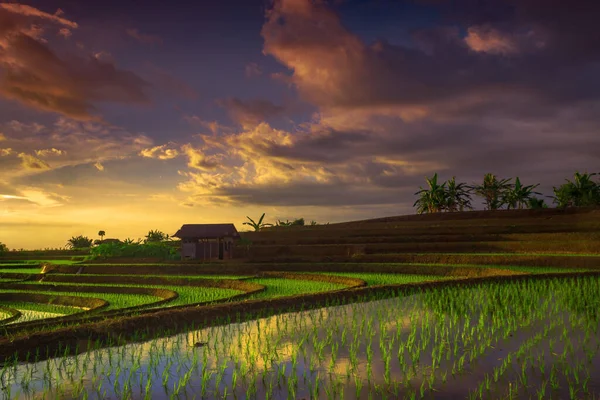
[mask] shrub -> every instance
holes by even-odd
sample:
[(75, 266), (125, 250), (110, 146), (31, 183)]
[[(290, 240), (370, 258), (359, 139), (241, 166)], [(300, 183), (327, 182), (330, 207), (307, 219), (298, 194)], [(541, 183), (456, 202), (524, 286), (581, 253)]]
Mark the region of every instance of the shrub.
[(137, 243), (104, 243), (97, 246), (90, 251), (93, 258), (103, 257), (107, 258), (136, 257), (145, 257), (171, 259), (176, 259), (178, 256), (178, 249), (169, 243), (157, 242)]
[(4, 253), (8, 252), (8, 248), (4, 243), (0, 242), (0, 255), (4, 254)]

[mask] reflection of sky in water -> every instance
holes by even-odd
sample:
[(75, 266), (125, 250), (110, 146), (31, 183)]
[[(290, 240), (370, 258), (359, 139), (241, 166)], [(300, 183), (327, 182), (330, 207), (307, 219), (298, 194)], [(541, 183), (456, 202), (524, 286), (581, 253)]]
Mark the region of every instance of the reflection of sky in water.
[[(492, 379), (494, 368), (500, 368), (510, 352), (512, 360), (492, 392), (483, 392), (483, 398), (502, 397), (509, 386), (520, 386), (522, 357), (517, 360), (517, 350), (525, 344), (524, 355), (531, 355), (537, 370), (527, 369), (529, 392), (521, 390), (516, 398), (537, 397), (535, 391), (542, 381), (538, 365), (546, 365), (546, 379), (554, 363), (568, 344), (562, 337), (564, 326), (575, 349), (565, 361), (585, 359), (586, 353), (579, 348), (584, 341), (583, 320), (562, 305), (555, 307), (558, 300), (548, 301), (538, 298), (532, 311), (514, 313), (515, 322), (522, 326), (504, 336), (504, 327), (494, 327), (494, 321), (480, 302), (485, 293), (474, 289), (465, 303), (470, 309), (468, 320), (462, 315), (452, 318), (444, 311), (436, 311), (430, 306), (444, 303), (443, 297), (432, 297), (428, 303), (422, 295), (388, 299), (286, 314), (247, 322), (209, 328), (147, 342), (89, 352), (78, 356), (19, 366), (15, 375), (4, 371), (2, 385), (11, 387), (10, 398), (83, 398), (85, 392), (90, 399), (103, 398), (164, 399), (179, 394), (183, 398), (235, 398), (288, 398), (288, 393), (295, 393), (296, 398), (337, 398), (369, 398), (369, 394), (390, 398), (419, 397), (422, 387), (427, 398), (443, 399), (464, 398), (487, 378)], [(592, 374), (586, 385), (600, 393), (598, 343), (598, 335), (592, 333), (587, 345), (590, 349), (590, 362), (585, 365)], [(561, 388), (554, 394), (560, 398), (569, 395), (566, 377), (561, 373), (558, 377)], [(437, 352), (443, 347), (437, 370), (432, 373), (432, 351)], [(482, 347), (486, 350), (470, 362), (470, 355)], [(464, 370), (460, 373), (457, 366), (464, 354)], [(585, 376), (582, 368), (578, 376), (583, 380)], [(430, 381), (436, 391), (429, 391)], [(550, 338), (555, 342), (550, 351)]]

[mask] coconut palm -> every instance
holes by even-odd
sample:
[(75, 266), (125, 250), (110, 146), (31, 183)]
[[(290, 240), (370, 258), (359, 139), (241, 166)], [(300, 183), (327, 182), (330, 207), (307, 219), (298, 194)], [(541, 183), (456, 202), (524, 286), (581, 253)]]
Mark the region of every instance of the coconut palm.
[(454, 175), (452, 179), (446, 182), (447, 185), (446, 190), (446, 202), (444, 206), (444, 209), (450, 212), (460, 211), (464, 211), (466, 209), (474, 209), (471, 205), (471, 198), (470, 194), (472, 189), (464, 183), (456, 183)]
[(526, 207), (533, 194), (541, 195), (541, 193), (533, 191), (540, 184), (525, 186), (521, 184), (519, 177), (516, 177), (515, 184), (505, 191), (504, 192), (501, 197), (503, 203), (507, 205), (507, 209), (521, 209), (525, 206)]
[(100, 230), (98, 233), (98, 237), (99, 235), (101, 239), (100, 238), (101, 242), (106, 234), (104, 230)]
[(496, 210), (502, 207), (504, 205), (502, 198), (505, 192), (511, 189), (510, 178), (498, 180), (494, 174), (488, 173), (485, 174), (483, 184), (473, 186), (474, 193), (479, 196), (484, 198), (484, 202), (487, 210)]
[(567, 183), (563, 184), (558, 188), (554, 187), (554, 202), (561, 208), (572, 206), (580, 207), (600, 205), (600, 185), (592, 180), (591, 177), (597, 175), (596, 173), (591, 173), (593, 174), (575, 172), (574, 181), (566, 179)]
[(273, 225), (269, 223), (264, 223), (262, 222), (265, 216), (264, 212), (258, 221), (259, 222), (256, 222), (251, 218), (247, 216), (248, 221), (250, 222), (243, 222), (243, 225), (248, 225), (252, 227), (255, 231), (259, 231), (265, 227)]
[(432, 178), (425, 177), (429, 188), (427, 189), (419, 188), (422, 189), (414, 194), (420, 196), (413, 205), (413, 207), (417, 207), (417, 214), (441, 212), (444, 208), (447, 202), (446, 182), (440, 185), (437, 182), (438, 177), (436, 172)]

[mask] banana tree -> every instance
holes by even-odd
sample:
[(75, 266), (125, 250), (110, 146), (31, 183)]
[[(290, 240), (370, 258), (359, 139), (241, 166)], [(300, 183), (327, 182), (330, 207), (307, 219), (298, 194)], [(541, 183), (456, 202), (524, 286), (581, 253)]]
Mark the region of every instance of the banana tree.
[(456, 183), (454, 175), (452, 179), (446, 182), (447, 185), (446, 190), (446, 202), (444, 206), (445, 209), (450, 212), (463, 211), (466, 209), (474, 209), (471, 205), (471, 198), (470, 194), (472, 189), (464, 183)]
[(572, 206), (580, 207), (600, 205), (600, 185), (592, 180), (591, 177), (597, 175), (596, 173), (591, 173), (593, 174), (575, 172), (574, 181), (566, 179), (567, 183), (563, 184), (558, 188), (554, 187), (554, 202), (561, 208)]
[(502, 195), (502, 202), (507, 205), (507, 209), (521, 209), (527, 206), (530, 199), (531, 199), (533, 194), (541, 195), (541, 193), (533, 191), (539, 184), (525, 186), (521, 184), (519, 177), (516, 177), (515, 183), (511, 188), (506, 190)]
[(500, 208), (504, 205), (502, 198), (505, 193), (513, 187), (510, 183), (510, 178), (498, 180), (494, 174), (488, 173), (485, 174), (483, 184), (473, 186), (474, 193), (479, 196), (484, 198), (484, 202), (487, 210), (496, 210)]
[(268, 223), (264, 223), (262, 222), (265, 216), (264, 212), (258, 221), (259, 222), (256, 222), (251, 218), (247, 216), (248, 221), (250, 222), (243, 222), (243, 225), (248, 225), (252, 227), (255, 231), (259, 231), (263, 228), (268, 226), (272, 226), (272, 224)]
[(420, 196), (413, 205), (413, 207), (417, 207), (417, 214), (441, 212), (444, 208), (447, 201), (446, 182), (440, 185), (437, 182), (438, 177), (436, 172), (432, 178), (426, 178), (428, 189), (419, 188), (422, 189), (414, 194)]

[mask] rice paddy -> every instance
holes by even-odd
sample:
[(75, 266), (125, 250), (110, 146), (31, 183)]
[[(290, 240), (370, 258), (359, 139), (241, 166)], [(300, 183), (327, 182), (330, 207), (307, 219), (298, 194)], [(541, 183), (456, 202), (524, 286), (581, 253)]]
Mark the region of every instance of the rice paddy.
[[(565, 214), (519, 224), (514, 221), (438, 221), (427, 227), (423, 222), (378, 222), (364, 223), (260, 233), (256, 253), (241, 261), (201, 263), (88, 263), (55, 256), (53, 270), (41, 276), (40, 260), (0, 259), (0, 398), (12, 399), (319, 399), (600, 399), (600, 255), (593, 252), (599, 243), (595, 213), (584, 218)], [(475, 237), (475, 252), (438, 252)], [(365, 253), (360, 241), (380, 246), (382, 251)], [(345, 240), (353, 244), (340, 252), (341, 245), (327, 245)], [(440, 241), (437, 252), (420, 252), (420, 248), (435, 248)], [(567, 255), (570, 247), (589, 250)], [(412, 253), (405, 252), (412, 240), (416, 245)], [(502, 242), (494, 252), (493, 241)], [(538, 242), (551, 239), (552, 246)], [(302, 241), (316, 245), (299, 246)], [(504, 247), (521, 251), (501, 251)]]
[(35, 392), (46, 398), (173, 398), (178, 396), (202, 398), (310, 398), (317, 399), (418, 398), (439, 399), (536, 398), (540, 399), (593, 398), (600, 393), (600, 343), (598, 332), (600, 325), (600, 276), (571, 278), (557, 278), (507, 283), (482, 283), (468, 288), (447, 286), (417, 294), (401, 294), (385, 298), (371, 296), (358, 303), (332, 305), (314, 310), (294, 312), (190, 331), (179, 335), (115, 347), (90, 350), (77, 356), (64, 356), (36, 362), (34, 355), (27, 364), (6, 363), (0, 374), (6, 393), (12, 398), (26, 398)]

